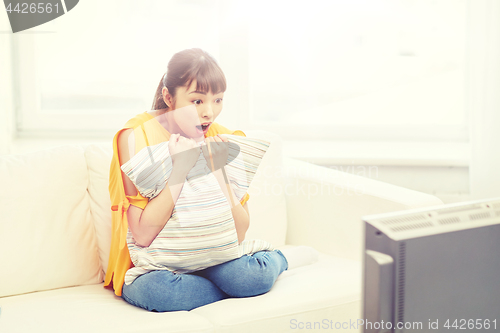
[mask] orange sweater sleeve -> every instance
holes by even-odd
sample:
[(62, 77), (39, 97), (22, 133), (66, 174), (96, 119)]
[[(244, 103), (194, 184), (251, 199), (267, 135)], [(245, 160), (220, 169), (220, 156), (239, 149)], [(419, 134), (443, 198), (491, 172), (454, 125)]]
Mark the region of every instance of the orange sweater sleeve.
[(140, 208), (144, 210), (149, 201), (149, 199), (144, 197), (138, 192), (136, 196), (126, 196), (130, 204)]
[(108, 266), (106, 272), (104, 287), (112, 287), (117, 296), (121, 296), (126, 271), (130, 268), (134, 266), (131, 260), (126, 239), (128, 230), (127, 210), (131, 204), (144, 209), (149, 199), (142, 197), (139, 192), (137, 196), (126, 196), (125, 194), (122, 176), (119, 161), (117, 145), (117, 140), (119, 135), (123, 130), (135, 127), (142, 122), (149, 119), (148, 115), (142, 114), (128, 121), (124, 128), (117, 132), (113, 140), (113, 154), (110, 166), (109, 185), (109, 190), (111, 202), (111, 242)]

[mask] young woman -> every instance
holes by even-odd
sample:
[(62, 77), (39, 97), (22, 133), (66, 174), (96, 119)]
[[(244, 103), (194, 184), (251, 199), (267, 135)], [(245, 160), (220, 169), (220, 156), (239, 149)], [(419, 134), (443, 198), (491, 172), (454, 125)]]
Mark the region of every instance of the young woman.
[[(140, 114), (130, 120), (114, 137), (114, 156), (111, 164), (109, 189), (112, 205), (112, 239), (110, 257), (104, 286), (112, 286), (116, 294), (131, 304), (155, 312), (188, 310), (230, 297), (245, 297), (259, 295), (269, 291), (280, 274), (289, 267), (287, 260), (279, 250), (261, 251), (190, 273), (180, 274), (168, 269), (142, 271), (132, 263), (127, 245), (132, 238), (135, 246), (145, 249), (152, 244), (172, 217), (172, 213), (183, 188), (184, 180), (200, 156), (199, 144), (206, 143), (211, 148), (208, 153), (206, 145), (203, 151), (223, 194), (229, 202), (237, 203), (230, 208), (239, 244), (243, 241), (250, 222), (250, 213), (247, 206), (248, 194), (238, 201), (231, 188), (226, 185), (222, 171), (228, 155), (226, 140), (221, 134), (245, 135), (240, 131), (232, 131), (214, 122), (222, 110), (226, 82), (224, 74), (213, 58), (207, 53), (199, 49), (188, 49), (175, 54), (169, 62), (167, 72), (159, 83), (152, 106), (153, 111)], [(131, 181), (119, 168), (144, 147), (167, 141), (172, 160), (172, 171), (165, 187), (157, 196), (150, 200), (142, 196)]]

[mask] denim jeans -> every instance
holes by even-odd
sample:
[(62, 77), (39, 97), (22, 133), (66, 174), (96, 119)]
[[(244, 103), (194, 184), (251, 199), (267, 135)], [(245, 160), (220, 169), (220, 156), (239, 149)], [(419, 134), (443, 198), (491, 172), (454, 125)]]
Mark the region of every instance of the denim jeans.
[(280, 250), (258, 252), (251, 255), (245, 255), (237, 259), (188, 274), (175, 274), (167, 270), (158, 270), (149, 272), (138, 277), (129, 285), (123, 284), (122, 298), (129, 303), (147, 310), (157, 312), (189, 310), (214, 302), (231, 297), (248, 297), (263, 294), (269, 291), (280, 274), (288, 268), (288, 262)]

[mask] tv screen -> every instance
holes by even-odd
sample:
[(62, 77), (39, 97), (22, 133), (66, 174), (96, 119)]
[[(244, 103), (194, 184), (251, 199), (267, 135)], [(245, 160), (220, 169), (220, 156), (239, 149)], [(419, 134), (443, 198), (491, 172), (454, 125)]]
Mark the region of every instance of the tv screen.
[(500, 198), (490, 199), (450, 204), (383, 214), (364, 216), (365, 232), (365, 252), (363, 266), (363, 332), (458, 332), (463, 331), (500, 332)]

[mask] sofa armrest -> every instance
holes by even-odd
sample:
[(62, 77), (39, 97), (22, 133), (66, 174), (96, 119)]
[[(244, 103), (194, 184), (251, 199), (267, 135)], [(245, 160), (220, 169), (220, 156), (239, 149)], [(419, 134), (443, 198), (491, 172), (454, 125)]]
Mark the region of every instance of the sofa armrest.
[(360, 260), (364, 249), (364, 223), (361, 216), (443, 204), (441, 200), (435, 196), (412, 190), (364, 177), (320, 166), (290, 158), (283, 158), (286, 182), (285, 189), (288, 221), (286, 243), (292, 245), (309, 245), (321, 252), (345, 258)]

